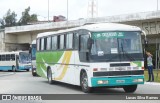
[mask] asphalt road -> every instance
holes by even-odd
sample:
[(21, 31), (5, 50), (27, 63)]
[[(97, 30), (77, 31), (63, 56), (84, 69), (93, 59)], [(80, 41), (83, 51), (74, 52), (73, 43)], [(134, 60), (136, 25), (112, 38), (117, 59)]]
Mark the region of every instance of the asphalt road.
[[(47, 79), (45, 79), (41, 77), (33, 77), (31, 74), (31, 72), (27, 72), (23, 71), (25, 72), (14, 72), (16, 73), (10, 72), (0, 72), (0, 94), (4, 94), (2, 93), (9, 94), (85, 94), (80, 90), (82, 89), (78, 86), (71, 85), (63, 83), (55, 82), (57, 83), (50, 85), (49, 83), (48, 85)], [(146, 83), (148, 84), (140, 85), (139, 85), (135, 93), (133, 94), (160, 94), (160, 85), (153, 85), (150, 83)], [(120, 88), (96, 88), (94, 91), (94, 93), (116, 93), (114, 94), (120, 93), (124, 94), (125, 92)]]

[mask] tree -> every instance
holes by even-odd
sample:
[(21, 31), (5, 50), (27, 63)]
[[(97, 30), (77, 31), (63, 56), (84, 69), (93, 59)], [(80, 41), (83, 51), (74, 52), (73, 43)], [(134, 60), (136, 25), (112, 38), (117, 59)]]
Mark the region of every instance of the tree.
[(27, 10), (26, 8), (24, 12), (22, 12), (22, 16), (19, 22), (21, 26), (22, 25), (27, 25), (27, 23), (31, 22), (38, 21), (37, 16), (36, 14), (32, 14), (32, 15), (29, 14), (30, 10), (30, 7), (27, 8)]
[(3, 19), (0, 19), (0, 29), (5, 27), (5, 24)]
[(38, 21), (37, 16), (37, 14), (32, 14), (30, 17), (30, 22), (33, 22)]
[(9, 9), (6, 14), (3, 18), (2, 22), (0, 23), (3, 25), (5, 25), (5, 27), (15, 26), (16, 25), (16, 21), (17, 19), (16, 18), (17, 14), (15, 14), (14, 10), (12, 13), (10, 9)]

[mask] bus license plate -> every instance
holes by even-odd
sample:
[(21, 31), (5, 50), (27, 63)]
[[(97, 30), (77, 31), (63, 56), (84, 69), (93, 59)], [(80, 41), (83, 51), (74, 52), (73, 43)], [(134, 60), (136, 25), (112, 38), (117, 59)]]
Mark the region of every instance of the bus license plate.
[(125, 83), (125, 80), (116, 80), (116, 83)]

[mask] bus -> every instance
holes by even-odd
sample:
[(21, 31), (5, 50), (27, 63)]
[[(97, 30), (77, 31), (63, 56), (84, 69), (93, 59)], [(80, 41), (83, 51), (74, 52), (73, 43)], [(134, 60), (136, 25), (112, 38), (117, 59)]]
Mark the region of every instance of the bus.
[(36, 40), (33, 40), (31, 46), (31, 52), (30, 50), (31, 54), (31, 60), (32, 70), (32, 74), (33, 76), (37, 76), (36, 69)]
[(92, 92), (93, 88), (100, 87), (112, 88), (116, 87), (119, 88), (123, 88), (126, 93), (132, 93), (136, 91), (138, 84), (144, 84), (144, 59), (143, 54), (142, 43), (141, 38), (143, 34), (142, 30), (139, 27), (121, 24), (111, 23), (95, 23), (97, 24), (82, 25), (84, 26), (53, 32), (49, 32), (41, 33), (37, 35), (37, 46), (36, 61), (37, 71), (38, 75), (48, 79), (49, 84), (55, 83), (55, 81), (63, 82), (69, 84), (81, 86), (83, 92), (87, 93)]
[(29, 53), (26, 51), (14, 51), (12, 52), (0, 52), (0, 70), (5, 71), (9, 71), (9, 70), (13, 71), (24, 70), (29, 71), (31, 67), (30, 61), (31, 63), (31, 61)]

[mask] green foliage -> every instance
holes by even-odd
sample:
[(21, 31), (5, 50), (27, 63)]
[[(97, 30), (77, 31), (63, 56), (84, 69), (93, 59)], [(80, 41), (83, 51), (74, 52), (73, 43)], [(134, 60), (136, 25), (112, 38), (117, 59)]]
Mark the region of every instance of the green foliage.
[(35, 22), (38, 21), (37, 16), (37, 14), (33, 14), (31, 15), (29, 14), (30, 10), (30, 7), (29, 7), (25, 9), (23, 13), (22, 11), (22, 15), (19, 21), (17, 23), (17, 18), (16, 20), (17, 15), (13, 10), (13, 12), (9, 9), (6, 14), (3, 18), (4, 19), (0, 19), (0, 28), (10, 27), (13, 26), (22, 25), (26, 25), (31, 22)]
[(19, 22), (20, 25), (26, 25), (30, 22), (33, 22), (38, 21), (37, 16), (36, 14), (32, 14), (32, 15), (29, 14), (30, 10), (30, 7), (28, 7), (28, 9), (27, 7), (23, 13), (22, 11), (22, 16)]
[[(154, 82), (160, 82), (160, 68), (158, 71), (155, 69), (153, 70), (154, 76)], [(148, 72), (147, 68), (144, 72), (145, 81), (149, 81), (148, 80), (149, 77), (148, 76)]]
[(36, 14), (32, 14), (30, 17), (30, 22), (33, 22), (38, 21), (37, 16)]
[(2, 23), (1, 21), (1, 25), (6, 27), (15, 26), (16, 25), (16, 21), (17, 19), (16, 18), (17, 14), (13, 11), (12, 13), (10, 9), (9, 9), (6, 14), (3, 18)]

